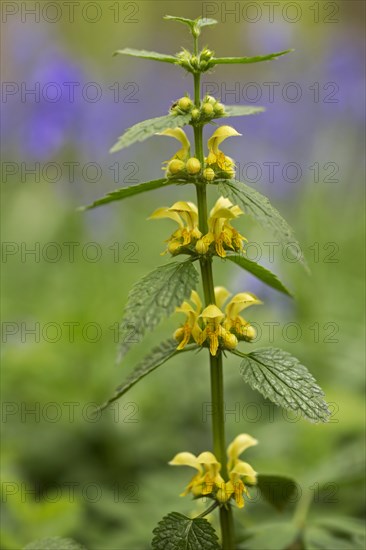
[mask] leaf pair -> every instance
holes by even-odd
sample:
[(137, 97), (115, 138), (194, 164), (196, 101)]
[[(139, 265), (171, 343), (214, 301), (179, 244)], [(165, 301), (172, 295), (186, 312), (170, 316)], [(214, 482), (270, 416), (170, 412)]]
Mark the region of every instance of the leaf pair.
[[(260, 56), (244, 57), (214, 57), (208, 62), (209, 68), (216, 66), (214, 65), (231, 64), (248, 64), (262, 62), (276, 59), (281, 56), (294, 51), (293, 49), (290, 49)], [(140, 50), (129, 48), (125, 48), (120, 50), (115, 51), (113, 55), (124, 55), (161, 62), (180, 65), (180, 59), (176, 56), (156, 52), (152, 51)]]

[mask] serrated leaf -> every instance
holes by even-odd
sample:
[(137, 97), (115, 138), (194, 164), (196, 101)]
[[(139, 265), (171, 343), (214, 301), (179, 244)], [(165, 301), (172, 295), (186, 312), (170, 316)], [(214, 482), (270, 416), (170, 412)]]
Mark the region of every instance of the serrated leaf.
[(266, 110), (264, 107), (258, 107), (239, 105), (235, 106), (226, 106), (225, 104), (225, 113), (224, 117), (230, 117), (245, 116), (249, 115), (256, 114), (263, 112)]
[(236, 350), (232, 350), (233, 354), (243, 358), (240, 368), (240, 373), (244, 380), (254, 389), (258, 391), (264, 396), (283, 408), (296, 412), (300, 411), (305, 418), (313, 422), (326, 422), (329, 418), (330, 413), (324, 399), (324, 394), (309, 371), (301, 364), (299, 360), (283, 350), (276, 348), (262, 348), (246, 355)]
[(304, 542), (305, 550), (363, 550), (365, 546), (361, 546), (357, 541), (350, 541), (349, 539), (338, 537), (332, 533), (319, 527), (309, 526), (304, 532)]
[(52, 537), (50, 538), (46, 538), (35, 541), (25, 546), (23, 550), (86, 550), (85, 547), (73, 540), (68, 538)]
[(276, 475), (269, 475), (259, 474), (257, 477), (257, 482), (256, 486), (260, 491), (263, 497), (273, 506), (279, 511), (283, 511), (288, 503), (290, 502), (297, 489), (297, 483), (292, 479), (287, 477)]
[(99, 408), (100, 411), (105, 409), (112, 403), (121, 397), (143, 378), (165, 363), (170, 359), (182, 352), (190, 351), (200, 348), (194, 344), (186, 346), (183, 350), (177, 350), (177, 341), (173, 339), (169, 339), (153, 349), (136, 367), (121, 385), (117, 387), (113, 396), (102, 405)]
[(154, 536), (151, 547), (155, 550), (220, 550), (217, 536), (211, 524), (205, 518), (197, 518), (191, 519), (179, 513), (173, 512), (163, 518), (158, 525), (153, 531)]
[(162, 54), (157, 52), (142, 50), (138, 50), (130, 48), (125, 48), (121, 50), (116, 50), (113, 54), (114, 56), (119, 55), (124, 55), (163, 62), (171, 63), (175, 64), (179, 60), (174, 56), (166, 54)]
[(264, 283), (273, 288), (291, 297), (293, 297), (289, 290), (285, 287), (275, 274), (274, 274), (266, 268), (257, 263), (250, 260), (244, 256), (239, 254), (228, 254), (226, 257), (228, 260), (236, 264), (244, 269), (249, 272)]
[[(127, 303), (121, 325), (121, 329), (125, 332), (120, 349), (120, 358), (122, 358), (133, 343), (140, 341), (146, 330), (153, 330), (158, 323), (165, 317), (169, 316), (182, 302), (190, 297), (191, 291), (195, 289), (198, 283), (198, 272), (190, 260), (180, 262), (173, 262), (157, 268), (144, 277), (133, 286), (129, 294)], [(134, 334), (131, 339), (131, 328)]]
[(219, 64), (247, 64), (260, 62), (272, 60), (276, 59), (281, 56), (294, 51), (293, 49), (286, 50), (269, 54), (260, 56), (246, 57), (226, 57), (214, 58), (210, 61), (210, 65), (213, 66)]
[(256, 219), (259, 224), (266, 229), (270, 230), (274, 235), (277, 238), (292, 251), (293, 255), (299, 259), (305, 267), (307, 267), (299, 244), (295, 237), (292, 229), (274, 206), (270, 203), (269, 199), (242, 182), (235, 180), (218, 180), (218, 190), (219, 194), (230, 199), (234, 203), (242, 207), (245, 213)]
[(181, 127), (189, 123), (192, 114), (188, 113), (183, 115), (179, 114), (175, 115), (170, 114), (143, 121), (131, 127), (121, 136), (119, 138), (117, 142), (110, 150), (111, 154), (125, 148), (136, 142), (141, 142), (157, 133), (162, 132), (164, 129), (171, 128)]
[(172, 181), (165, 178), (164, 179), (160, 179), (142, 183), (132, 186), (118, 189), (111, 192), (101, 198), (96, 200), (92, 204), (78, 208), (79, 211), (83, 211), (95, 208), (115, 201), (119, 201), (132, 196), (145, 192), (161, 188), (172, 184)]
[(280, 523), (271, 523), (263, 524), (258, 527), (250, 528), (245, 531), (245, 541), (239, 546), (243, 550), (287, 550), (296, 539), (297, 535), (297, 528), (292, 523), (286, 522), (282, 522)]

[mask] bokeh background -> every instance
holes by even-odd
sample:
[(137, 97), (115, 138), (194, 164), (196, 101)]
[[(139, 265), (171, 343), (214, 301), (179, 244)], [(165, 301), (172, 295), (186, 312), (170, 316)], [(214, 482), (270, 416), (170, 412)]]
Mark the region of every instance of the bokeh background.
[[(241, 432), (249, 432), (261, 442), (245, 457), (259, 472), (293, 475), (305, 489), (314, 486), (315, 498), (309, 514), (361, 518), (364, 512), (362, 475), (364, 422), (363, 385), (364, 302), (363, 243), (364, 111), (363, 2), (279, 2), (270, 18), (268, 3), (227, 2), (158, 1), (110, 2), (77, 2), (73, 13), (62, 3), (41, 2), (35, 16), (16, 2), (3, 2), (2, 71), (3, 86), (2, 225), (3, 236), (2, 347), (3, 448), (1, 453), (3, 490), (2, 549), (16, 550), (35, 539), (54, 535), (71, 536), (91, 550), (108, 549), (147, 550), (154, 525), (168, 511), (192, 512), (192, 502), (178, 497), (192, 472), (172, 469), (166, 463), (179, 450), (202, 451), (211, 447), (210, 418), (202, 414), (209, 399), (209, 375), (205, 356), (176, 358), (139, 384), (114, 407), (95, 420), (92, 416), (93, 405), (106, 399), (149, 348), (168, 337), (181, 320), (177, 314), (133, 346), (123, 365), (116, 366), (116, 331), (131, 284), (166, 259), (159, 256), (172, 229), (169, 221), (149, 222), (145, 220), (156, 207), (194, 198), (191, 188), (168, 188), (82, 214), (75, 209), (113, 189), (161, 177), (161, 163), (173, 155), (176, 144), (158, 136), (113, 156), (107, 152), (124, 129), (141, 120), (166, 113), (171, 103), (192, 89), (191, 77), (172, 65), (112, 56), (112, 51), (126, 46), (171, 53), (192, 45), (185, 26), (161, 20), (166, 13), (195, 18), (208, 8), (219, 24), (204, 31), (202, 44), (207, 44), (219, 55), (257, 55), (294, 47), (296, 52), (269, 63), (219, 68), (203, 78), (203, 88), (229, 104), (265, 105), (267, 113), (230, 121), (244, 136), (225, 143), (225, 152), (237, 160), (242, 179), (267, 195), (295, 228), (313, 274), (309, 277), (297, 262), (286, 261), (279, 246), (269, 255), (272, 237), (244, 218), (239, 229), (254, 243), (250, 257), (273, 269), (295, 293), (296, 302), (270, 290), (235, 266), (216, 262), (216, 283), (257, 293), (265, 303), (247, 316), (261, 328), (255, 347), (276, 344), (301, 358), (325, 390), (332, 412), (330, 423), (316, 426), (276, 409), (240, 381), (238, 360), (231, 358), (225, 362), (226, 403), (228, 440)], [(258, 498), (235, 516), (242, 526), (292, 517), (296, 501), (281, 516)], [(224, 13), (235, 5), (235, 16)], [(34, 3), (21, 3), (31, 10)]]

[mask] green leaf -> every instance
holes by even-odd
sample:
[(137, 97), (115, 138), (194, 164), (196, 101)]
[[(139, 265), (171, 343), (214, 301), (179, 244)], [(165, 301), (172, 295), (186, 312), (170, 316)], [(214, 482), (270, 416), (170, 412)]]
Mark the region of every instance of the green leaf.
[(155, 550), (220, 550), (217, 536), (211, 524), (204, 518), (197, 518), (191, 519), (179, 513), (173, 512), (163, 518), (158, 525), (153, 531), (154, 536), (151, 547)]
[(85, 550), (85, 547), (73, 540), (68, 538), (52, 537), (50, 538), (46, 538), (35, 541), (25, 546), (23, 550)]
[(197, 287), (198, 281), (198, 272), (190, 260), (180, 262), (174, 262), (158, 267), (135, 284), (130, 291), (121, 326), (124, 333), (120, 350), (120, 359), (124, 356), (131, 344), (140, 341), (146, 330), (153, 330), (158, 323), (165, 317), (169, 316), (182, 302), (190, 297), (191, 291)]
[(294, 51), (294, 48), (286, 50), (261, 56), (247, 57), (228, 57), (214, 58), (210, 61), (210, 65), (225, 64), (247, 64), (261, 62), (276, 59), (281, 56)]
[(124, 55), (153, 60), (163, 62), (171, 63), (175, 64), (179, 60), (175, 56), (149, 51), (143, 50), (139, 50), (128, 48), (123, 48), (125, 49), (115, 51), (113, 54), (114, 56), (119, 55)]
[(297, 359), (281, 349), (275, 348), (262, 348), (246, 355), (236, 350), (232, 350), (233, 354), (243, 358), (240, 368), (240, 373), (244, 380), (254, 389), (260, 392), (264, 397), (269, 399), (279, 406), (296, 412), (300, 411), (305, 418), (313, 422), (326, 422), (329, 418), (330, 412), (323, 398), (324, 394), (309, 371)]
[(196, 25), (198, 28), (202, 28), (208, 26), (216, 25), (218, 22), (218, 21), (212, 18), (198, 18), (200, 19), (196, 20)]
[(273, 207), (268, 198), (253, 189), (242, 182), (235, 180), (218, 180), (218, 190), (219, 194), (230, 199), (234, 203), (242, 207), (245, 213), (256, 219), (261, 226), (271, 231), (293, 254), (297, 258), (302, 262), (306, 268), (306, 263), (302, 253), (301, 248), (295, 237), (292, 229), (275, 207)]
[(288, 503), (291, 502), (292, 497), (297, 493), (297, 483), (292, 479), (287, 477), (275, 475), (267, 475), (261, 474), (257, 476), (257, 486), (264, 498), (279, 511), (283, 511)]
[(225, 113), (224, 117), (232, 117), (245, 116), (249, 115), (256, 114), (263, 112), (266, 110), (264, 107), (257, 107), (240, 105), (228, 106), (225, 105)]
[(196, 20), (194, 20), (187, 18), (175, 16), (167, 15), (163, 17), (164, 20), (168, 20), (173, 21), (180, 22), (184, 24), (187, 24), (191, 29), (196, 24)]
[(281, 282), (276, 275), (264, 267), (248, 259), (244, 256), (239, 254), (228, 254), (226, 257), (228, 260), (238, 265), (253, 275), (264, 283), (273, 288), (291, 297), (293, 297), (291, 293)]
[(200, 29), (204, 27), (217, 24), (217, 20), (209, 18), (203, 18), (199, 17), (198, 19), (194, 20), (187, 18), (167, 15), (164, 16), (164, 20), (168, 20), (180, 22), (184, 24), (188, 25), (193, 32), (195, 31), (197, 36), (200, 34)]
[(239, 547), (243, 550), (287, 550), (297, 537), (297, 528), (292, 523), (286, 522), (279, 523), (267, 523), (257, 527), (246, 529), (244, 544)]
[(346, 538), (336, 536), (336, 535), (321, 528), (310, 526), (304, 531), (304, 542), (305, 550), (362, 550), (366, 547), (360, 545), (360, 543), (356, 541), (351, 541)]
[(314, 525), (319, 526), (337, 535), (347, 537), (359, 542), (362, 548), (366, 548), (366, 533), (364, 521), (356, 518), (337, 516), (323, 518), (317, 519)]
[(115, 190), (109, 193), (103, 197), (95, 201), (91, 204), (86, 206), (79, 207), (78, 210), (83, 211), (95, 208), (99, 206), (107, 204), (114, 201), (119, 201), (124, 199), (144, 192), (153, 190), (161, 188), (172, 184), (173, 182), (165, 178), (164, 179), (154, 180), (136, 185)]
[(113, 396), (100, 406), (98, 410), (103, 410), (126, 393), (143, 378), (165, 363), (176, 355), (183, 352), (199, 349), (199, 346), (194, 344), (186, 346), (183, 350), (177, 350), (177, 341), (173, 339), (169, 339), (153, 349), (136, 367), (121, 385), (117, 387)]
[(180, 114), (176, 115), (170, 114), (143, 121), (131, 127), (121, 136), (119, 138), (117, 142), (110, 150), (111, 154), (125, 148), (136, 142), (141, 142), (157, 133), (162, 132), (164, 129), (171, 128), (181, 127), (188, 124), (191, 118), (191, 113), (182, 115)]

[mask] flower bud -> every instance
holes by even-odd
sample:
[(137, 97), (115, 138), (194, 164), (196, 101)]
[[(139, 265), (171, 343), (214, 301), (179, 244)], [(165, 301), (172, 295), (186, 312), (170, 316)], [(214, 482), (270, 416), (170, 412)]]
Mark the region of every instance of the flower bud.
[(216, 495), (216, 499), (220, 502), (223, 503), (227, 502), (230, 498), (231, 495), (224, 489), (226, 488), (221, 488), (217, 491)]
[(214, 180), (215, 176), (215, 173), (213, 169), (211, 168), (206, 168), (203, 172), (203, 176), (207, 181), (211, 181)]
[(236, 336), (233, 334), (227, 331), (224, 336), (223, 339), (224, 344), (225, 348), (230, 349), (228, 350), (235, 349), (238, 344), (238, 340)]
[(192, 110), (191, 115), (193, 120), (197, 120), (199, 118), (200, 114), (200, 113), (199, 109), (196, 108)]
[(192, 157), (190, 158), (189, 158), (186, 164), (186, 167), (187, 171), (190, 175), (194, 175), (200, 172), (201, 168), (201, 164), (199, 160), (197, 158), (193, 157)]
[(189, 111), (193, 104), (190, 98), (188, 97), (183, 97), (178, 100), (178, 106), (181, 110), (185, 111)]
[(232, 167), (228, 169), (226, 169), (224, 174), (225, 178), (227, 178), (231, 179), (235, 177), (236, 173), (235, 169)]
[(213, 96), (207, 95), (204, 100), (207, 103), (212, 104), (210, 105), (215, 105), (217, 101)]
[(206, 60), (204, 61), (209, 61), (213, 56), (214, 52), (208, 49), (209, 48), (204, 48), (201, 53), (200, 58)]
[(244, 338), (248, 341), (252, 341), (256, 338), (257, 334), (257, 332), (255, 328), (251, 325), (248, 324), (242, 331)]
[(198, 59), (196, 56), (192, 56), (190, 60), (190, 62), (191, 66), (195, 69), (198, 69), (199, 68), (199, 64)]
[(214, 112), (214, 110), (212, 105), (208, 103), (205, 103), (202, 107), (202, 111), (204, 115), (208, 116), (212, 116)]
[(182, 161), (178, 159), (174, 159), (170, 161), (167, 168), (168, 173), (172, 175), (175, 175), (181, 172), (185, 169), (185, 163)]
[(225, 113), (225, 106), (221, 103), (216, 103), (216, 105), (214, 107), (215, 114), (222, 115)]
[(208, 250), (209, 246), (203, 239), (199, 239), (201, 240), (198, 240), (195, 247), (198, 254), (206, 254)]

